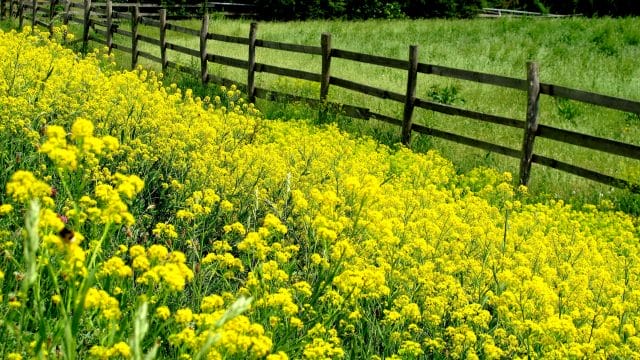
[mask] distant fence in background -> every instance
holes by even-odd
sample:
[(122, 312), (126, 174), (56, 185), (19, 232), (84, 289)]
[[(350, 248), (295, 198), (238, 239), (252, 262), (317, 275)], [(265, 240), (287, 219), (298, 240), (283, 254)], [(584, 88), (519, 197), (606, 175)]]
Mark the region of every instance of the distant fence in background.
[[(137, 4), (114, 3), (110, 1), (92, 4), (91, 0), (81, 3), (53, 0), (45, 3), (34, 0), (27, 3), (11, 1), (9, 13), (18, 18), (21, 27), (28, 8), (32, 24), (51, 28), (55, 20), (60, 18), (64, 24), (70, 21), (80, 24), (83, 30), (82, 40), (85, 50), (90, 40), (107, 46), (110, 51), (114, 49), (131, 54), (131, 66), (136, 68), (139, 56), (160, 63), (162, 70), (173, 68), (200, 78), (203, 83), (213, 82), (226, 85), (236, 84), (245, 89), (251, 102), (258, 98), (306, 102), (321, 109), (336, 109), (350, 117), (364, 119), (375, 119), (401, 127), (402, 142), (410, 147), (412, 133), (417, 132), (508, 156), (520, 160), (519, 180), (521, 184), (528, 185), (532, 163), (549, 167), (608, 185), (640, 192), (638, 184), (534, 153), (535, 138), (544, 138), (640, 161), (640, 146), (540, 124), (538, 117), (540, 96), (545, 95), (573, 100), (626, 112), (640, 114), (640, 102), (539, 82), (537, 63), (528, 62), (526, 80), (418, 62), (418, 46), (410, 46), (408, 61), (332, 48), (330, 34), (322, 33), (319, 46), (293, 44), (257, 39), (257, 23), (251, 23), (248, 37), (231, 36), (209, 32), (209, 15), (202, 16), (200, 29), (191, 29), (167, 21), (167, 9), (157, 8), (158, 17), (142, 15), (156, 12)], [(527, 97), (527, 108), (523, 120), (479, 112), (427, 100), (416, 97), (417, 73), (436, 75), (524, 91)], [(415, 107), (441, 113), (523, 130), (522, 148), (515, 149), (413, 123), (413, 115)], [(407, 86), (404, 94), (362, 84), (330, 75), (333, 58), (343, 59), (407, 71)], [(398, 119), (374, 112), (367, 108), (327, 101), (330, 85), (404, 104), (403, 119)], [(256, 51), (258, 47), (319, 56), (321, 63), (321, 73), (289, 69), (256, 61)], [(259, 87), (255, 82), (256, 72), (267, 73), (320, 83), (320, 96), (316, 99), (288, 94)], [(233, 58), (206, 52), (208, 40), (247, 45), (248, 54), (246, 59)], [(209, 62), (248, 70), (246, 84), (213, 75), (208, 72)], [(169, 30), (199, 38), (199, 49), (193, 49), (166, 41)], [(185, 67), (168, 59), (167, 49), (200, 59), (200, 69)], [(159, 28), (159, 39), (139, 34), (137, 27), (141, 24)], [(157, 46), (159, 56), (138, 50), (139, 41)], [(131, 39), (131, 47), (113, 43), (113, 34), (120, 34)], [(130, 23), (129, 31), (113, 23), (121, 18)], [(7, 0), (0, 0), (0, 14), (5, 15)], [(101, 37), (89, 36), (91, 27)], [(127, 8), (127, 12), (114, 11), (114, 7)], [(220, 3), (207, 3), (212, 7)], [(46, 18), (38, 21), (38, 16)]]
[(537, 17), (556, 18), (560, 18), (577, 16), (581, 16), (581, 14), (569, 15), (552, 14), (548, 14), (537, 12), (524, 11), (504, 9), (492, 8), (483, 8), (478, 15), (480, 17), (490, 18), (507, 17)]

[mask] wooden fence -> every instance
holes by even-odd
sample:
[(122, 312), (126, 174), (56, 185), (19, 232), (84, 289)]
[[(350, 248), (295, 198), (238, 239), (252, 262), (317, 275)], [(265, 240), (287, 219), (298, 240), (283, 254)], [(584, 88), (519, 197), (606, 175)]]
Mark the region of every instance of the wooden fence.
[[(113, 11), (115, 4), (110, 1), (92, 4), (91, 0), (82, 3), (62, 2), (63, 12), (60, 16), (64, 22), (73, 21), (83, 26), (82, 40), (85, 49), (90, 39), (110, 48), (130, 53), (132, 68), (137, 66), (139, 56), (159, 63), (163, 69), (172, 68), (195, 75), (204, 83), (211, 82), (227, 85), (236, 84), (245, 89), (251, 101), (260, 98), (271, 99), (275, 97), (292, 101), (303, 101), (321, 108), (334, 108), (353, 118), (375, 119), (401, 127), (402, 142), (410, 147), (412, 133), (417, 132), (512, 157), (520, 161), (519, 179), (521, 184), (528, 185), (532, 163), (549, 167), (608, 185), (640, 192), (638, 184), (534, 153), (535, 138), (545, 138), (640, 161), (640, 146), (563, 129), (539, 123), (538, 114), (541, 95), (564, 98), (626, 112), (640, 114), (640, 102), (539, 82), (537, 63), (527, 63), (527, 78), (521, 79), (418, 62), (418, 46), (410, 46), (408, 61), (333, 48), (330, 34), (322, 33), (319, 46), (302, 45), (257, 39), (257, 23), (251, 23), (248, 37), (231, 36), (209, 32), (209, 16), (203, 16), (200, 29), (192, 29), (168, 22), (166, 9), (158, 9), (158, 19), (142, 16), (140, 5), (118, 3), (117, 6), (128, 7), (128, 12)], [(419, 72), (523, 91), (528, 99), (524, 120), (489, 114), (431, 101), (416, 97), (417, 76)], [(415, 107), (441, 113), (523, 130), (522, 148), (515, 149), (413, 123), (413, 114)], [(336, 58), (403, 70), (407, 72), (406, 93), (398, 93), (331, 76), (331, 62)], [(374, 112), (367, 108), (327, 101), (330, 85), (404, 104), (403, 118), (399, 119)], [(255, 61), (258, 47), (305, 54), (318, 55), (321, 59), (321, 73), (290, 69)], [(256, 72), (267, 73), (320, 83), (320, 96), (316, 99), (287, 94), (257, 86), (255, 80)], [(46, 3), (33, 0), (29, 3), (11, 2), (10, 13), (18, 17), (21, 26), (27, 9), (31, 10), (30, 15), (33, 24), (50, 27), (58, 15), (54, 10), (60, 7), (55, 0)], [(248, 57), (244, 60), (206, 52), (208, 40), (247, 45)], [(213, 75), (208, 72), (209, 62), (248, 70), (246, 84)], [(165, 33), (169, 30), (199, 38), (199, 49), (193, 49), (169, 42)], [(200, 69), (194, 69), (177, 64), (167, 57), (167, 48), (200, 60)], [(138, 24), (158, 27), (159, 38), (149, 37), (138, 32)], [(138, 50), (139, 41), (159, 47), (160, 56)], [(113, 43), (113, 33), (131, 38), (131, 47)], [(125, 19), (131, 23), (130, 32), (114, 25), (115, 20)], [(89, 36), (92, 25), (104, 39)], [(0, 14), (6, 14), (5, 7), (7, 0), (0, 0)], [(47, 21), (38, 20), (38, 16), (47, 16)]]

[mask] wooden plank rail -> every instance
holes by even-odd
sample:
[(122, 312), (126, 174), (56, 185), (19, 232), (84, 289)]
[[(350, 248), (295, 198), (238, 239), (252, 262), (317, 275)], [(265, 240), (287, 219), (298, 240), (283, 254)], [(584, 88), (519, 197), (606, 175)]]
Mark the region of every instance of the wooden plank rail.
[(207, 39), (212, 40), (231, 43), (241, 44), (245, 45), (249, 45), (249, 40), (250, 39), (241, 37), (225, 35), (213, 33), (208, 33), (207, 35)]
[(113, 12), (113, 17), (115, 18), (122, 19), (126, 19), (130, 20), (132, 19), (130, 14), (122, 12), (114, 11)]
[(167, 23), (166, 29), (178, 32), (189, 35), (197, 36), (198, 37), (200, 36), (200, 32), (197, 30), (173, 24)]
[(535, 154), (532, 157), (532, 162), (559, 170), (568, 173), (592, 180), (603, 184), (625, 189), (627, 189), (635, 193), (640, 193), (640, 185), (621, 179), (577, 166), (558, 160)]
[(474, 71), (465, 70), (442, 66), (420, 63), (418, 66), (418, 72), (426, 74), (432, 74), (447, 77), (487, 84), (510, 88), (526, 91), (527, 89), (527, 84), (526, 80), (520, 79), (497, 75), (487, 74)]
[(144, 42), (154, 45), (159, 46), (161, 45), (161, 43), (159, 39), (157, 39), (147, 36), (138, 34), (138, 40)]
[(415, 102), (415, 106), (424, 109), (455, 116), (459, 116), (482, 121), (511, 127), (523, 129), (525, 125), (524, 121), (515, 119), (468, 110), (449, 105), (443, 104), (417, 98)]
[(552, 96), (574, 100), (618, 110), (635, 113), (640, 113), (640, 101), (635, 101), (604, 95), (578, 90), (568, 88), (556, 85), (540, 83), (541, 93)]
[(244, 69), (248, 68), (248, 61), (246, 60), (238, 59), (219, 55), (207, 54), (207, 60), (211, 62), (223, 65)]
[(256, 63), (255, 66), (256, 72), (264, 72), (282, 76), (286, 76), (295, 78), (317, 82), (320, 82), (321, 75), (319, 74), (309, 72), (300, 70), (294, 70), (272, 65), (269, 65), (261, 63)]
[(638, 146), (613, 140), (601, 138), (544, 125), (538, 125), (536, 136), (562, 142), (569, 144), (587, 148), (625, 157), (640, 160), (640, 146)]
[(322, 55), (322, 51), (321, 47), (310, 46), (306, 45), (290, 44), (280, 42), (263, 40), (258, 39), (256, 42), (256, 46), (266, 48), (306, 54), (318, 55)]
[(405, 101), (405, 95), (403, 94), (381, 89), (371, 86), (360, 84), (352, 81), (339, 78), (331, 76), (329, 83), (340, 87), (376, 97), (383, 99), (389, 99), (397, 102), (404, 103)]
[[(526, 79), (418, 62), (418, 48), (411, 46), (408, 59), (399, 59), (332, 48), (330, 33), (321, 34), (319, 46), (287, 43), (257, 38), (257, 23), (251, 23), (248, 37), (209, 33), (208, 11), (238, 9), (248, 12), (256, 8), (252, 4), (208, 3), (199, 30), (167, 22), (167, 8), (145, 3), (118, 3), (110, 1), (93, 3), (89, 0), (78, 2), (50, 0), (24, 0), (12, 2), (7, 15), (19, 18), (21, 28), (26, 17), (31, 24), (52, 28), (57, 19), (66, 24), (70, 21), (82, 25), (82, 35), (75, 41), (82, 42), (86, 52), (88, 41), (94, 41), (114, 49), (132, 54), (131, 65), (135, 66), (139, 57), (159, 63), (163, 70), (170, 68), (198, 77), (204, 83), (212, 81), (229, 86), (233, 84), (247, 91), (249, 99), (284, 99), (295, 102), (303, 102), (319, 108), (318, 116), (323, 116), (327, 110), (355, 118), (382, 121), (401, 128), (401, 139), (404, 144), (410, 145), (412, 132), (419, 133), (520, 159), (520, 184), (527, 184), (534, 163), (609, 185), (628, 189), (640, 193), (640, 185), (631, 182), (538, 154), (533, 148), (537, 137), (640, 161), (640, 145), (632, 144), (541, 124), (538, 115), (541, 95), (563, 98), (640, 115), (640, 101), (621, 98), (540, 82), (537, 63), (528, 63)], [(419, 73), (456, 79), (527, 92), (526, 121), (462, 108), (415, 97)], [(522, 148), (516, 149), (434, 128), (423, 124), (414, 123), (414, 108), (465, 118), (523, 131)], [(407, 72), (406, 93), (400, 93), (332, 76), (333, 57)], [(335, 86), (367, 95), (404, 104), (402, 119), (374, 112), (365, 107), (329, 101), (330, 86)], [(294, 69), (258, 62), (256, 47), (318, 56), (321, 68), (320, 73)], [(294, 95), (259, 87), (255, 72), (284, 76), (320, 83), (320, 92), (317, 98)], [(239, 59), (210, 52), (216, 47), (207, 46), (208, 41), (217, 41), (248, 46), (247, 59)], [(208, 72), (208, 62), (247, 70), (247, 85)], [(166, 30), (174, 31), (199, 38), (199, 49), (167, 42)], [(194, 69), (169, 60), (167, 49), (200, 59), (200, 69)], [(159, 37), (137, 33), (139, 24), (155, 27), (159, 30)], [(155, 46), (161, 56), (138, 50), (139, 41)], [(131, 47), (113, 43), (114, 33), (131, 39)], [(113, 19), (127, 19), (131, 21), (131, 31), (125, 30), (113, 23)], [(201, 9), (203, 5), (186, 5), (181, 8)], [(4, 5), (0, 5), (0, 16), (4, 16)], [(121, 12), (112, 11), (116, 6)], [(7, 0), (0, 0), (0, 4), (5, 4)]]
[(374, 55), (365, 54), (344, 50), (336, 49), (332, 49), (331, 55), (332, 57), (346, 59), (354, 61), (366, 63), (380, 66), (406, 70), (409, 65), (408, 61)]
[(157, 56), (153, 55), (149, 53), (138, 50), (138, 56), (154, 61), (154, 62), (161, 63), (161, 58)]
[(113, 30), (113, 34), (114, 33), (118, 34), (123, 35), (130, 38), (132, 37), (132, 32), (119, 28), (117, 28)]
[(166, 48), (172, 50), (188, 55), (195, 57), (200, 57), (200, 52), (197, 50), (192, 49), (179, 45), (172, 43), (167, 42), (166, 44)]
[(418, 124), (413, 124), (412, 130), (423, 134), (437, 137), (465, 145), (478, 148), (485, 150), (502, 154), (514, 158), (520, 158), (521, 152), (517, 150), (487, 142), (439, 130)]
[(132, 53), (132, 49), (131, 48), (124, 45), (114, 43), (112, 46), (113, 46), (113, 48), (124, 52), (131, 53)]
[(159, 20), (153, 19), (146, 17), (143, 16), (140, 20), (140, 23), (146, 25), (155, 26), (157, 27), (161, 25), (161, 23)]

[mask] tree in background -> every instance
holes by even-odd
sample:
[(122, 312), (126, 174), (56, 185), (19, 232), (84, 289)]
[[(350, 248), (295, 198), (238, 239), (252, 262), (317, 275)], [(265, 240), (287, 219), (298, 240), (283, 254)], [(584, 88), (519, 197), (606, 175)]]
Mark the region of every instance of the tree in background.
[[(393, 1), (383, 0), (253, 0), (263, 18), (270, 20), (295, 20), (329, 18), (358, 19), (381, 18), (396, 18), (407, 17), (414, 18), (451, 17), (465, 18), (475, 16), (482, 7), (490, 7), (546, 13), (565, 14), (581, 14), (587, 16), (623, 16), (640, 15), (640, 0), (485, 0), (397, 0)], [(188, 2), (194, 0), (164, 0), (162, 1)], [(247, 0), (235, 0), (241, 2)]]

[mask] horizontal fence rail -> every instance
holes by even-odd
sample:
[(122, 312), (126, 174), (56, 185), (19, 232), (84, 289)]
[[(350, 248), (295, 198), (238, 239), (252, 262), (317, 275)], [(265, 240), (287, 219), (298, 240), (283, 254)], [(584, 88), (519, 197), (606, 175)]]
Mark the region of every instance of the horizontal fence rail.
[[(254, 8), (249, 4), (211, 3), (185, 6), (191, 9), (204, 9), (200, 30), (167, 22), (167, 9), (151, 4), (118, 3), (109, 1), (91, 4), (91, 0), (85, 0), (81, 3), (62, 0), (40, 1), (25, 0), (11, 2), (12, 8), (6, 9), (7, 0), (0, 0), (0, 17), (9, 16), (18, 18), (21, 28), (26, 17), (34, 25), (51, 28), (56, 19), (66, 24), (70, 21), (83, 25), (82, 48), (87, 49), (88, 41), (95, 41), (108, 47), (109, 51), (116, 50), (131, 54), (131, 66), (135, 69), (139, 57), (159, 63), (163, 71), (169, 68), (198, 77), (204, 82), (212, 82), (228, 85), (234, 84), (246, 91), (250, 100), (261, 99), (305, 102), (322, 110), (332, 110), (353, 118), (378, 120), (402, 128), (402, 142), (410, 147), (412, 132), (423, 134), (496, 153), (520, 160), (520, 183), (526, 185), (530, 178), (531, 165), (535, 163), (608, 185), (640, 192), (640, 186), (631, 182), (534, 153), (535, 138), (543, 138), (640, 161), (640, 146), (563, 129), (539, 123), (540, 95), (558, 97), (625, 112), (640, 114), (640, 102), (539, 82), (538, 64), (527, 63), (527, 78), (523, 79), (418, 62), (418, 46), (411, 46), (407, 60), (386, 57), (333, 48), (330, 34), (322, 34), (319, 46), (286, 43), (256, 38), (258, 25), (252, 22), (248, 37), (233, 36), (208, 32), (208, 11), (233, 7), (249, 12)], [(522, 91), (527, 97), (527, 111), (523, 115), (524, 120), (480, 112), (415, 97), (417, 73), (451, 78)], [(522, 147), (517, 149), (413, 123), (413, 112), (415, 108), (517, 129), (523, 131)], [(407, 72), (407, 93), (394, 92), (331, 75), (331, 62), (333, 58), (346, 60), (400, 70)], [(328, 101), (329, 86), (339, 87), (359, 93), (404, 104), (404, 114), (402, 119), (376, 113), (365, 107)], [(320, 98), (311, 98), (289, 94), (260, 87), (255, 84), (255, 73), (266, 73), (320, 83)], [(257, 47), (287, 52), (316, 55), (321, 59), (321, 73), (291, 69), (256, 61)], [(206, 52), (208, 40), (244, 45), (248, 47), (248, 58), (239, 59)], [(247, 70), (247, 84), (214, 75), (208, 72), (208, 62)], [(173, 31), (200, 39), (200, 47), (196, 49), (167, 41), (167, 31)], [(200, 70), (169, 60), (169, 50), (200, 59)], [(137, 33), (139, 24), (155, 27), (160, 31), (157, 38)], [(159, 55), (138, 50), (139, 41), (159, 47)], [(112, 42), (114, 33), (129, 38), (129, 46)], [(125, 30), (118, 24), (123, 19), (130, 23), (130, 30)], [(104, 39), (90, 35), (90, 28)], [(64, 9), (62, 13), (55, 12)]]

